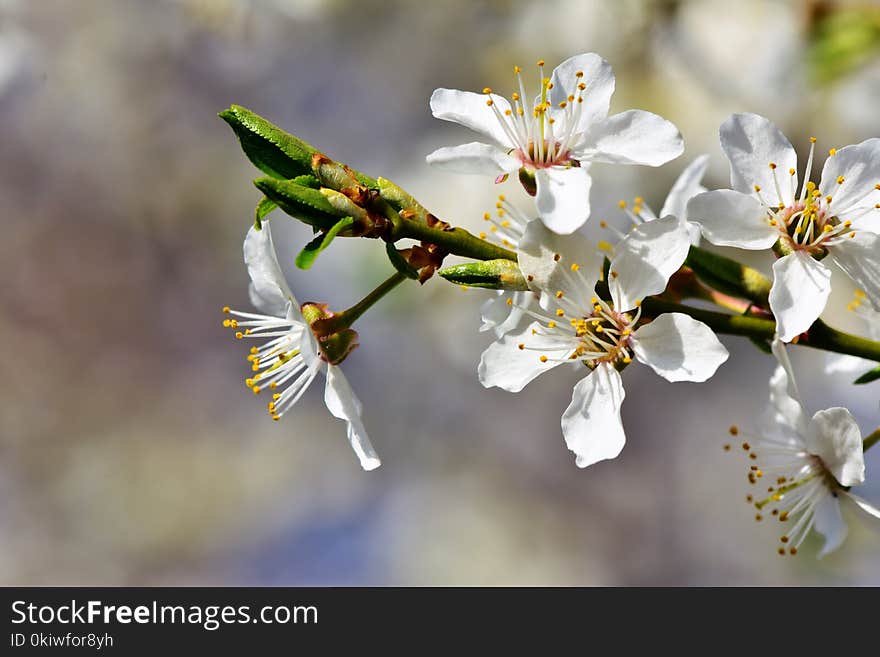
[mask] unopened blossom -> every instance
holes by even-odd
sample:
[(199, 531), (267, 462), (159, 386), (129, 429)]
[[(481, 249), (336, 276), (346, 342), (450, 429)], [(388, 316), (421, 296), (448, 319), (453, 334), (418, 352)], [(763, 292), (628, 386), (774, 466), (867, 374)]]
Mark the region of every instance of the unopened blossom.
[(361, 418), (362, 407), (339, 367), (328, 362), (285, 279), (277, 259), (268, 222), (263, 222), (261, 229), (250, 227), (244, 242), (244, 258), (251, 281), (249, 289), (252, 303), (265, 314), (242, 312), (225, 307), (223, 312), (230, 316), (223, 324), (234, 330), (237, 339), (260, 341), (261, 345), (251, 347), (247, 360), (253, 373), (244, 381), (253, 394), (265, 393), (272, 396), (266, 407), (273, 420), (278, 420), (295, 405), (319, 373), (326, 377), (324, 400), (331, 414), (347, 423), (347, 436), (364, 470), (379, 468), (380, 461), (371, 444)]
[(515, 89), (509, 101), (486, 87), (482, 94), (441, 88), (434, 91), (430, 101), (432, 113), (437, 118), (457, 123), (480, 133), (490, 143), (476, 142), (439, 149), (426, 157), (429, 163), (456, 172), (491, 175), (500, 181), (518, 170), (534, 176), (537, 208), (543, 222), (556, 233), (570, 234), (590, 217), (589, 195), (591, 182), (587, 167), (594, 162), (659, 166), (683, 153), (683, 142), (677, 127), (655, 114), (639, 110), (631, 110), (608, 116), (615, 80), (610, 64), (593, 52), (570, 57), (560, 64), (549, 77), (545, 77), (544, 62), (539, 60), (540, 91), (533, 99), (527, 90), (519, 67), (514, 67)]
[(847, 527), (840, 509), (847, 505), (880, 520), (880, 510), (851, 492), (850, 488), (863, 483), (865, 478), (864, 448), (860, 429), (850, 412), (843, 407), (831, 407), (809, 416), (803, 405), (783, 343), (777, 339), (772, 347), (779, 363), (770, 381), (770, 402), (762, 420), (759, 435), (745, 435), (734, 425), (729, 432), (742, 440), (742, 448), (749, 456), (748, 481), (759, 491), (745, 499), (756, 508), (756, 520), (768, 519), (781, 522), (779, 555), (794, 554), (813, 528), (824, 537), (824, 545), (817, 556), (821, 557), (840, 547), (847, 534)]
[(523, 310), (534, 322), (507, 332), (483, 353), (478, 372), (482, 385), (517, 392), (544, 372), (566, 363), (587, 368), (587, 374), (574, 388), (571, 403), (562, 416), (562, 429), (567, 446), (576, 454), (576, 464), (581, 467), (618, 456), (626, 440), (619, 412), (625, 395), (620, 371), (636, 359), (670, 381), (707, 381), (729, 354), (708, 326), (682, 313), (665, 313), (646, 323), (641, 320), (641, 299), (663, 291), (670, 276), (682, 265), (689, 246), (686, 230), (673, 216), (637, 226), (620, 244), (611, 262), (609, 282), (610, 299), (602, 299), (594, 292), (603, 259), (593, 244), (580, 235), (557, 236), (536, 220), (529, 223), (518, 247), (519, 265), (533, 289), (541, 293), (541, 305)]
[(862, 288), (875, 309), (880, 310), (880, 181), (880, 138), (869, 139), (858, 144), (830, 150), (818, 185), (810, 180), (816, 141), (813, 137), (799, 192), (796, 153), (788, 140), (770, 120), (754, 114), (734, 114), (720, 126), (721, 145), (731, 165), (731, 189), (706, 192), (693, 198), (688, 205), (688, 219), (699, 223), (704, 237), (714, 244), (752, 250), (773, 249), (780, 256), (773, 266), (773, 285), (768, 298), (780, 338), (787, 343), (809, 328), (824, 310), (831, 288), (831, 271), (825, 262), (833, 262)]

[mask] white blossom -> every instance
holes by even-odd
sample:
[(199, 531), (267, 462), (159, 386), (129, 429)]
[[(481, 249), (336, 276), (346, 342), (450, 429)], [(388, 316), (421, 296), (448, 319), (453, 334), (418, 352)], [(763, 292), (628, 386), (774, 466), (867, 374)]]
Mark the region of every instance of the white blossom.
[(491, 175), (500, 180), (522, 168), (535, 176), (537, 208), (543, 222), (552, 230), (561, 234), (569, 234), (578, 229), (590, 216), (589, 196), (591, 181), (587, 167), (594, 162), (659, 166), (679, 156), (683, 151), (682, 137), (675, 125), (656, 115), (639, 109), (608, 116), (615, 80), (610, 64), (592, 52), (568, 58), (546, 78), (543, 61), (538, 62), (541, 81), (540, 93), (531, 102), (518, 66), (514, 68), (516, 87), (510, 101), (486, 88), (483, 94), (441, 88), (434, 91), (430, 103), (434, 117), (469, 127), (492, 143), (473, 142), (457, 146), (440, 148), (426, 157), (429, 163), (456, 172)]
[(706, 192), (693, 198), (688, 205), (689, 220), (699, 222), (704, 237), (714, 244), (756, 250), (775, 248), (780, 257), (773, 265), (773, 283), (768, 301), (777, 322), (777, 333), (787, 343), (809, 328), (824, 310), (831, 288), (831, 271), (823, 259), (827, 256), (863, 289), (876, 310), (880, 310), (880, 193), (880, 139), (875, 138), (839, 149), (830, 149), (818, 186), (809, 179), (816, 145), (813, 137), (802, 185), (798, 193), (797, 156), (789, 141), (771, 121), (755, 114), (734, 114), (720, 127), (721, 145), (731, 165), (731, 189)]
[(545, 228), (539, 220), (529, 222), (518, 250), (519, 264), (528, 281), (541, 295), (540, 306), (523, 310), (534, 322), (506, 333), (483, 353), (478, 372), (483, 385), (517, 392), (542, 373), (566, 362), (588, 367), (589, 372), (574, 388), (572, 400), (562, 417), (562, 429), (567, 445), (575, 454), (579, 468), (618, 456), (626, 441), (619, 411), (625, 395), (620, 371), (636, 359), (670, 381), (706, 381), (729, 355), (708, 326), (682, 313), (665, 313), (647, 323), (641, 322), (641, 298), (663, 292), (669, 277), (683, 264), (689, 245), (686, 227), (673, 216), (640, 225), (620, 243), (610, 266), (610, 299), (601, 299), (595, 292), (603, 260), (595, 246), (578, 234), (562, 238)]
[(235, 338), (260, 340), (263, 344), (251, 348), (247, 359), (253, 373), (244, 382), (255, 395), (265, 391), (272, 395), (267, 407), (272, 420), (278, 420), (295, 405), (320, 372), (326, 376), (325, 403), (332, 415), (346, 422), (348, 438), (363, 468), (368, 471), (379, 467), (380, 461), (371, 444), (361, 418), (362, 407), (339, 367), (327, 362), (321, 352), (316, 339), (284, 277), (276, 255), (268, 222), (263, 222), (261, 230), (251, 226), (244, 241), (244, 258), (251, 280), (249, 291), (252, 303), (265, 314), (248, 313), (224, 308), (224, 312), (232, 317), (224, 319), (224, 325), (235, 330)]

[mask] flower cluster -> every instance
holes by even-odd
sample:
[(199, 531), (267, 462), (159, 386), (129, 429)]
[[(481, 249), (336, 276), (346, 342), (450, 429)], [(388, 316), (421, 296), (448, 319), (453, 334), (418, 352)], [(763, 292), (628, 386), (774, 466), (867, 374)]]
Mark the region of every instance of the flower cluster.
[[(539, 90), (530, 97), (521, 68), (514, 67), (514, 88), (508, 99), (486, 87), (482, 93), (437, 88), (429, 100), (434, 117), (477, 131), (486, 141), (441, 148), (427, 156), (427, 162), (443, 169), (491, 176), (497, 185), (513, 174), (533, 201), (525, 213), (503, 193), (478, 236), (443, 222), (388, 179), (371, 177), (338, 162), (237, 105), (220, 115), (233, 127), (249, 159), (269, 176), (254, 182), (264, 195), (243, 246), (253, 304), (265, 315), (226, 309), (224, 323), (239, 338), (260, 341), (248, 353), (250, 391), (269, 395), (268, 412), (277, 421), (299, 400), (319, 372), (326, 376), (325, 401), (330, 412), (347, 423), (348, 438), (364, 470), (380, 466), (361, 419), (362, 408), (338, 366), (359, 343), (351, 324), (397, 284), (412, 278), (423, 284), (436, 273), (453, 283), (495, 290), (482, 306), (480, 331), (495, 336), (476, 367), (481, 384), (516, 393), (550, 369), (575, 369), (580, 375), (560, 422), (563, 439), (581, 469), (619, 455), (626, 441), (622, 416), (625, 369), (638, 361), (669, 382), (706, 382), (730, 357), (717, 333), (746, 336), (780, 362), (770, 381), (770, 405), (753, 436), (731, 427), (749, 458), (748, 481), (767, 492), (748, 496), (759, 520), (769, 515), (783, 522), (779, 553), (795, 554), (813, 528), (826, 538), (820, 556), (838, 547), (847, 533), (840, 509), (849, 505), (877, 518), (880, 511), (850, 491), (865, 480), (864, 451), (879, 441), (880, 429), (864, 438), (851, 412), (838, 406), (808, 416), (795, 383), (785, 343), (801, 343), (836, 353), (827, 371), (869, 370), (855, 382), (880, 379), (880, 188), (880, 138), (829, 151), (818, 184), (811, 179), (817, 140), (813, 137), (801, 177), (793, 145), (769, 119), (753, 114), (733, 114), (720, 128), (721, 147), (731, 166), (731, 189), (708, 190), (703, 183), (710, 156), (700, 154), (682, 171), (657, 214), (640, 196), (619, 205), (627, 219), (626, 230), (595, 220), (605, 237), (594, 241), (579, 231), (591, 217), (592, 165), (663, 165), (684, 153), (681, 133), (670, 121), (640, 109), (608, 115), (616, 80), (609, 64), (593, 52), (568, 58), (545, 77), (545, 62), (538, 61)], [(272, 241), (268, 214), (277, 208), (310, 225), (317, 234), (295, 261), (304, 270), (337, 236), (381, 239), (395, 274), (350, 309), (333, 314), (324, 303), (298, 304), (284, 278)], [(833, 267), (847, 275), (859, 289), (848, 307), (873, 340), (844, 334), (819, 320), (829, 300)], [(701, 244), (703, 238), (713, 245), (767, 252), (772, 279)], [(447, 255), (463, 256), (472, 262), (442, 268)], [(407, 239), (419, 242), (399, 250), (396, 242)]]

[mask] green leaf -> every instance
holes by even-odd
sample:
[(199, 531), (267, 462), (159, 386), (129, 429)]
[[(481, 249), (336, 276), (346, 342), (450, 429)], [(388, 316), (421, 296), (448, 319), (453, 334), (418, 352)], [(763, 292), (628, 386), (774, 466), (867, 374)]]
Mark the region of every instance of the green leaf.
[(298, 184), (290, 180), (280, 180), (273, 178), (261, 178), (254, 181), (255, 186), (270, 200), (288, 214), (307, 224), (326, 230), (330, 229), (345, 214), (333, 206), (320, 190)]
[(505, 259), (497, 259), (495, 260), (479, 261), (455, 265), (442, 269), (438, 273), (441, 277), (451, 282), (471, 287), (524, 291), (529, 289), (527, 284), (516, 262)]
[(265, 217), (275, 209), (278, 207), (276, 203), (265, 197), (263, 197), (259, 202), (255, 210), (255, 220), (254, 225), (258, 230), (262, 228), (262, 223)]
[(879, 366), (872, 369), (858, 377), (853, 383), (858, 385), (869, 383), (874, 381), (880, 379), (880, 366)]
[(291, 179), (304, 174), (311, 173), (312, 155), (317, 151), (312, 146), (279, 128), (260, 116), (241, 106), (233, 105), (218, 115), (229, 124), (237, 136), (246, 155), (255, 166), (271, 177), (283, 179)]
[(395, 269), (411, 279), (417, 279), (419, 275), (418, 271), (410, 265), (395, 247), (393, 243), (387, 241), (386, 246), (386, 250), (388, 257)]
[(297, 267), (304, 270), (308, 270), (312, 265), (320, 253), (327, 248), (339, 232), (352, 225), (355, 220), (351, 217), (344, 217), (328, 230), (311, 241), (306, 245), (298, 255), (295, 262)]

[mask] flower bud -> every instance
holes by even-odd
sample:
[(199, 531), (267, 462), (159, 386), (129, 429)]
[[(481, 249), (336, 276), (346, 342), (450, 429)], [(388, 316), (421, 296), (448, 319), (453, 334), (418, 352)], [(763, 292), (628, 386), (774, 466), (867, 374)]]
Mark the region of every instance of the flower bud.
[(451, 282), (471, 287), (522, 291), (529, 290), (528, 286), (516, 262), (508, 259), (497, 259), (493, 260), (472, 262), (448, 267), (438, 272), (440, 276)]

